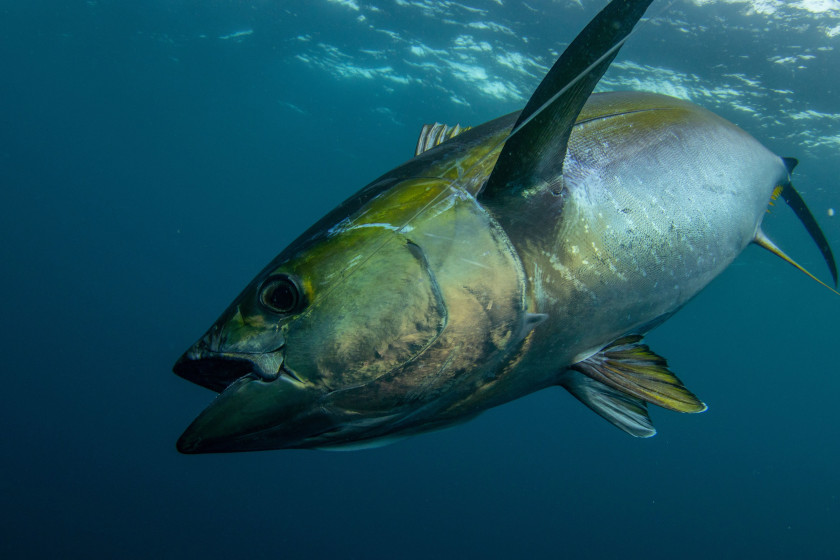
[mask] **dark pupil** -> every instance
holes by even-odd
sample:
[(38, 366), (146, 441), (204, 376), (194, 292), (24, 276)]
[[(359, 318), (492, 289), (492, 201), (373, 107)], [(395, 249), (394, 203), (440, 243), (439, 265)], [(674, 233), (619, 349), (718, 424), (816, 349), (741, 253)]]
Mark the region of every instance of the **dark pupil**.
[(279, 311), (285, 312), (291, 310), (295, 307), (297, 300), (297, 292), (295, 286), (291, 284), (288, 280), (280, 280), (271, 287), (267, 295), (266, 302), (272, 307)]

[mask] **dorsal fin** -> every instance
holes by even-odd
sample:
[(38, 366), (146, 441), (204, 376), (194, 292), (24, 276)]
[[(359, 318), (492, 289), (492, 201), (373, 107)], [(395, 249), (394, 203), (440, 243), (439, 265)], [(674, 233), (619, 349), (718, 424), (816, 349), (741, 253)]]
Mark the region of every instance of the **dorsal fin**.
[(451, 126), (436, 122), (436, 123), (423, 125), (417, 144), (414, 155), (417, 156), (451, 138), (471, 128), (470, 126), (462, 127), (458, 124)]
[(516, 194), (542, 180), (546, 181), (560, 176), (571, 130), (581, 109), (631, 31), (653, 0), (613, 0), (591, 21), (562, 54), (534, 92), (514, 127), (480, 196), (484, 200), (490, 200), (504, 194)]
[[(818, 223), (800, 195), (795, 189), (790, 182), (782, 186), (781, 195), (787, 204), (794, 212), (803, 224), (813, 240), (817, 245), (831, 273), (835, 289), (838, 284), (838, 275), (836, 263), (830, 246)], [(789, 174), (795, 164), (796, 160), (793, 160), (793, 166), (788, 167)], [(793, 158), (783, 158), (787, 167), (788, 161)]]

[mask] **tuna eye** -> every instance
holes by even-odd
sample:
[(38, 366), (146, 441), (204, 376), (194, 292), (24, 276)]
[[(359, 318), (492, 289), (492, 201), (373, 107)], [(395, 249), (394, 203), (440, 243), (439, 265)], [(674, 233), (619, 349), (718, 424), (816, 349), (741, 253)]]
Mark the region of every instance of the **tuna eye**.
[(296, 282), (291, 277), (284, 275), (271, 277), (262, 285), (260, 297), (261, 303), (272, 311), (285, 314), (300, 310), (303, 306), (303, 298), (300, 290)]

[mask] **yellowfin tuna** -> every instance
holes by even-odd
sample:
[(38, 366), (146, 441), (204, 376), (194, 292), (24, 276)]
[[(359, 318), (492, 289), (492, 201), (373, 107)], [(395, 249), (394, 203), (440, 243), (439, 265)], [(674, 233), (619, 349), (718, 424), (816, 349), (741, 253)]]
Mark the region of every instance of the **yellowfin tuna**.
[(608, 421), (634, 436), (654, 435), (647, 403), (682, 412), (701, 412), (706, 406), (669, 370), (665, 360), (642, 343), (642, 335), (671, 316), (721, 272), (753, 241), (794, 263), (759, 228), (769, 201), (779, 195), (794, 209), (820, 247), (836, 281), (836, 265), (824, 236), (789, 180), (795, 161), (778, 157), (733, 124), (690, 103), (660, 95), (635, 92), (591, 94), (595, 86), (652, 0), (614, 0), (588, 24), (553, 66), (523, 110), (470, 129), (440, 125), (424, 126), (414, 158), (363, 188), (303, 234), (259, 273), (209, 330), (175, 365), (177, 375), (220, 393), (179, 438), (178, 449), (186, 454), (290, 448), (351, 448), (372, 446), (468, 420), (485, 410), (549, 386), (560, 385)]

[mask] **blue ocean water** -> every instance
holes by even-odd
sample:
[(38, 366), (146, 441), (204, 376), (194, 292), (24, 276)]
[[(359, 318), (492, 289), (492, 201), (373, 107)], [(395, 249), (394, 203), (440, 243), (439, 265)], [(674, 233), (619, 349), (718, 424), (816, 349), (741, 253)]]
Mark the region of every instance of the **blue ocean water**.
[[(555, 57), (604, 3), (600, 1), (490, 0), (86, 1), (31, 0), (0, 3), (0, 221), (3, 301), (2, 510), (0, 553), (5, 558), (175, 557), (330, 558), (633, 558), (836, 558), (840, 525), (840, 415), (836, 403), (840, 380), (836, 356), (840, 299), (767, 253), (751, 247), (703, 293), (647, 339), (710, 409), (699, 416), (652, 410), (659, 436), (634, 440), (608, 425), (560, 389), (544, 391), (495, 409), (464, 425), (373, 450), (345, 453), (290, 451), (194, 456), (178, 455), (173, 442), (213, 395), (171, 374), (171, 366), (262, 266), (320, 216), (370, 180), (410, 157), (423, 122), (476, 124), (521, 107)], [(657, 1), (601, 84), (601, 89), (647, 89), (680, 96), (712, 109), (751, 132), (775, 152), (801, 160), (793, 178), (837, 250), (840, 246), (840, 48), (840, 5), (832, 0)], [(826, 279), (820, 256), (791, 212), (777, 205), (766, 219), (768, 233), (809, 269)]]

